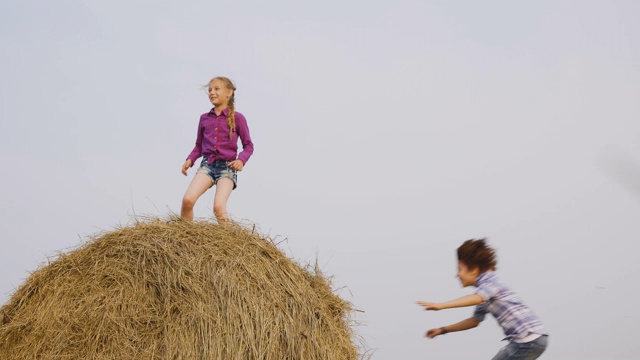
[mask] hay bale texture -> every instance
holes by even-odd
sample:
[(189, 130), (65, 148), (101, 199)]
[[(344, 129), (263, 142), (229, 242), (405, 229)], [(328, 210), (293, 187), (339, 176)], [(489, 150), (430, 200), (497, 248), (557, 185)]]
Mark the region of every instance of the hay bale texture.
[(299, 265), (285, 256), (271, 240), (239, 225), (220, 225), (204, 221), (195, 222), (148, 220), (95, 237), (73, 250), (59, 256), (33, 273), (0, 310), (0, 359), (324, 359), (354, 359), (358, 357), (349, 320), (351, 306), (333, 293), (328, 281), (321, 273)]

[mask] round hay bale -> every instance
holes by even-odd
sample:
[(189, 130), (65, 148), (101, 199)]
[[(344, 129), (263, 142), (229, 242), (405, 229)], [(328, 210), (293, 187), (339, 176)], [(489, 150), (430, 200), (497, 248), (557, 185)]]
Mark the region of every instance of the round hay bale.
[(268, 239), (238, 225), (220, 225), (202, 221), (194, 222), (150, 220), (98, 236), (35, 271), (0, 310), (0, 359), (324, 359), (354, 359), (358, 357), (349, 320), (351, 305), (333, 293), (329, 283), (318, 271), (312, 272), (289, 259)]

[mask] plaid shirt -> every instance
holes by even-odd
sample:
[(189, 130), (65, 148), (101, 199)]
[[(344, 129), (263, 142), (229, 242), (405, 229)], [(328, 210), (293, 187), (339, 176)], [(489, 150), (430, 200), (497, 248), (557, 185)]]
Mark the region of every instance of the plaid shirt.
[[(192, 167), (195, 164), (197, 159), (201, 156), (208, 160), (209, 165), (215, 160), (224, 160), (231, 161), (237, 158), (242, 161), (245, 165), (253, 153), (254, 147), (250, 135), (246, 119), (240, 112), (235, 111), (235, 118), (236, 128), (231, 138), (229, 137), (230, 129), (227, 123), (227, 117), (229, 113), (229, 109), (225, 108), (220, 115), (216, 115), (212, 107), (211, 112), (201, 115), (199, 123), (196, 144), (192, 151), (187, 158), (191, 160)], [(243, 151), (237, 156), (238, 144), (238, 136), (242, 142)]]
[(531, 309), (522, 302), (519, 296), (501, 282), (493, 271), (487, 271), (479, 276), (476, 282), (477, 289), (476, 294), (480, 295), (484, 301), (480, 304), (476, 306), (473, 316), (477, 321), (483, 321), (487, 313), (491, 313), (496, 319), (498, 323), (503, 329), (506, 336), (505, 340), (514, 340), (521, 339), (531, 334), (549, 335), (541, 322)]

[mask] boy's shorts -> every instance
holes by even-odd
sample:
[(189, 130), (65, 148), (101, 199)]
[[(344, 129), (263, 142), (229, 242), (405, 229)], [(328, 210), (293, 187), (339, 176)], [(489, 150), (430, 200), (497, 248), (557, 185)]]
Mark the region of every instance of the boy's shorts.
[(212, 179), (212, 186), (216, 184), (222, 178), (228, 178), (232, 180), (234, 185), (233, 188), (234, 190), (237, 186), (237, 171), (228, 166), (230, 161), (220, 160), (215, 160), (210, 164), (206, 163), (209, 161), (207, 159), (203, 159), (200, 167), (197, 172), (197, 174), (204, 174), (208, 176)]

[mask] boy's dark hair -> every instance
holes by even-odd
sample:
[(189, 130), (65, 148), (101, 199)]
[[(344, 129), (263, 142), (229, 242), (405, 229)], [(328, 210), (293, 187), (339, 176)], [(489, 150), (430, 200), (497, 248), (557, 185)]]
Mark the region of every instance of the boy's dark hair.
[(480, 273), (483, 273), (487, 271), (496, 269), (497, 262), (495, 252), (492, 248), (487, 245), (484, 238), (480, 239), (471, 239), (464, 242), (457, 250), (457, 254), (458, 260), (466, 265), (470, 269), (479, 268)]

